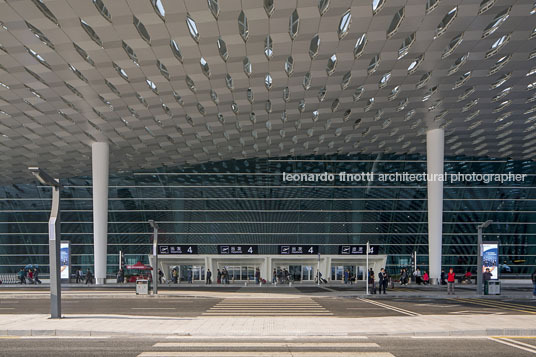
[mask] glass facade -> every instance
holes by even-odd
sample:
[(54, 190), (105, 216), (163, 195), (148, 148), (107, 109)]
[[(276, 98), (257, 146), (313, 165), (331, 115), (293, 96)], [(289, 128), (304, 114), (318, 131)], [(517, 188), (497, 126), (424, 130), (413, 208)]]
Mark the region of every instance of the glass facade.
[[(259, 254), (276, 254), (278, 244), (319, 244), (321, 254), (338, 254), (338, 244), (380, 244), (380, 254), (388, 254), (388, 268), (393, 271), (410, 264), (411, 253), (417, 251), (419, 266), (425, 269), (428, 263), (426, 182), (381, 182), (342, 182), (337, 179), (331, 182), (283, 182), (282, 173), (359, 173), (363, 172), (388, 173), (402, 172), (421, 173), (426, 171), (426, 158), (418, 155), (335, 155), (272, 159), (254, 159), (214, 162), (188, 167), (168, 168), (110, 175), (109, 185), (108, 274), (113, 275), (117, 271), (119, 250), (125, 253), (126, 263), (148, 262), (147, 256), (151, 251), (151, 229), (147, 221), (153, 219), (160, 222), (162, 243), (199, 244), (199, 254), (216, 254), (216, 244), (259, 244)], [(477, 240), (477, 224), (487, 220), (496, 222), (484, 230), (484, 240), (499, 240), (501, 260), (509, 266), (513, 275), (528, 274), (536, 268), (536, 188), (534, 176), (536, 162), (460, 157), (445, 158), (445, 172), (450, 173), (511, 173), (528, 175), (524, 181), (499, 183), (469, 182), (444, 182), (443, 266), (453, 266), (459, 271), (476, 266)], [(0, 273), (13, 273), (26, 264), (40, 264), (44, 275), (48, 273), (48, 257), (47, 224), (51, 200), (50, 188), (29, 184), (0, 187)], [(92, 190), (90, 177), (63, 179), (62, 200), (62, 239), (71, 241), (72, 268), (93, 269)]]

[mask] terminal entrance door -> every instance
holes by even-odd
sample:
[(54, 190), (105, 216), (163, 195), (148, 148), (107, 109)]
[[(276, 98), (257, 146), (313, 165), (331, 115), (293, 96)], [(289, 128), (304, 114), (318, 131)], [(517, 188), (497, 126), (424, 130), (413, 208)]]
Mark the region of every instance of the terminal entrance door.
[(228, 273), (229, 281), (240, 281), (255, 280), (255, 274), (256, 270), (260, 266), (252, 265), (225, 265), (219, 267), (220, 271), (224, 268), (226, 269)]
[(314, 271), (313, 266), (309, 265), (282, 265), (277, 267), (282, 270), (286, 269), (289, 273), (289, 279), (295, 282), (300, 281), (310, 281), (314, 280)]
[(351, 281), (355, 281), (356, 275), (356, 266), (348, 265), (332, 265), (331, 272), (331, 280), (335, 281), (344, 281), (344, 272), (348, 270), (349, 272), (349, 280)]
[(204, 282), (205, 278), (205, 267), (201, 265), (179, 265), (177, 266), (170, 266), (169, 269), (170, 270), (169, 275), (171, 278), (173, 269), (177, 269), (178, 273), (179, 281), (189, 283), (189, 282), (194, 283)]

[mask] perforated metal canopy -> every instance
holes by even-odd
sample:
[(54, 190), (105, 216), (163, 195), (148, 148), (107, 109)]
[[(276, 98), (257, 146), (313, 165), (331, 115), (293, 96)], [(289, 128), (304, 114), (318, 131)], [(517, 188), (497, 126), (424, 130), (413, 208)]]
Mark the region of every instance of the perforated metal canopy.
[(29, 181), (28, 166), (37, 164), (60, 178), (90, 173), (91, 142), (109, 141), (111, 171), (128, 170), (238, 158), (340, 153), (425, 153), (425, 133), (428, 128), (445, 127), (447, 155), (489, 156), (532, 160), (536, 155), (536, 5), (533, 0), (407, 0), (319, 0), (219, 0), (0, 0), (0, 178), (2, 182)]

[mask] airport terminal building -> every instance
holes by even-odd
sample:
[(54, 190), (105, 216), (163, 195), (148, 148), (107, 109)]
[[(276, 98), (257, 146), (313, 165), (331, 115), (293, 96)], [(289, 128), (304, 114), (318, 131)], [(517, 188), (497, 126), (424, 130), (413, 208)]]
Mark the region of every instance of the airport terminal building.
[(498, 242), (500, 270), (503, 277), (526, 277), (536, 269), (536, 27), (536, 8), (532, 0), (493, 0), (361, 1), (297, 0), (293, 1), (23, 0), (0, 3), (0, 258), (0, 273), (14, 273), (28, 264), (40, 265), (44, 277), (48, 272), (48, 223), (51, 207), (51, 188), (34, 180), (27, 167), (38, 166), (61, 182), (61, 240), (69, 243), (71, 269), (94, 270), (98, 283), (114, 277), (121, 264), (153, 263), (152, 219), (159, 224), (159, 266), (167, 276), (176, 266), (182, 279), (204, 280), (208, 270), (227, 269), (235, 281), (250, 281), (258, 268), (268, 281), (274, 269), (288, 269), (295, 282), (313, 281), (318, 270), (330, 281), (343, 280), (345, 270), (362, 279), (367, 257), (374, 271), (384, 266), (393, 274), (415, 263), (437, 280), (442, 269), (477, 270), (477, 225), (492, 220), (483, 232), (485, 241)]

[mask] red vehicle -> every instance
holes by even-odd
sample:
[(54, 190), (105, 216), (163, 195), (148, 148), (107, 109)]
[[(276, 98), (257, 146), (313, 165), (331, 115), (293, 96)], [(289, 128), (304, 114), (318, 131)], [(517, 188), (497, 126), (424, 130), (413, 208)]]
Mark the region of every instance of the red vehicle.
[(151, 272), (153, 268), (151, 266), (145, 265), (140, 262), (135, 263), (137, 264), (131, 265), (127, 265), (126, 264), (125, 269), (131, 271), (126, 274), (125, 274), (127, 278), (127, 282), (131, 283), (135, 283), (136, 281), (141, 279), (152, 280), (152, 276)]

